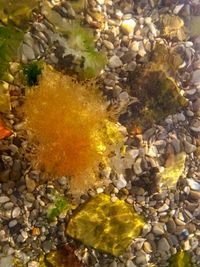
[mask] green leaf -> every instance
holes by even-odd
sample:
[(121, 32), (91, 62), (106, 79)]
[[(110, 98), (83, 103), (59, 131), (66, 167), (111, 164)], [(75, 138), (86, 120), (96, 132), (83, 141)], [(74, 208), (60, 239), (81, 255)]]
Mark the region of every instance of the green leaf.
[(67, 211), (70, 209), (70, 206), (68, 202), (64, 197), (60, 196), (56, 198), (54, 204), (51, 206), (50, 207), (47, 212), (47, 218), (51, 221), (53, 220), (62, 213), (62, 212)]

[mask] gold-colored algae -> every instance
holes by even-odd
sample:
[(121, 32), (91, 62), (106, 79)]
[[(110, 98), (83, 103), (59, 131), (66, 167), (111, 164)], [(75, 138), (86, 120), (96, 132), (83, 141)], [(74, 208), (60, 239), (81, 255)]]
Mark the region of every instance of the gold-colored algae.
[(144, 221), (141, 216), (138, 215), (129, 204), (122, 200), (118, 200), (112, 203), (110, 196), (103, 194), (99, 194), (84, 204), (80, 210), (74, 213), (67, 226), (66, 233), (72, 237), (81, 241), (85, 244), (115, 256), (119, 256), (124, 253), (134, 238), (138, 237), (139, 234), (144, 225)]

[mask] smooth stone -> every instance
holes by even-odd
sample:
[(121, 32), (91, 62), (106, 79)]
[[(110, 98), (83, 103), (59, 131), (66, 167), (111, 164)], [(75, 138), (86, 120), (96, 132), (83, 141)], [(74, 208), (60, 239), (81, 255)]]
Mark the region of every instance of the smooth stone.
[(163, 232), (165, 232), (163, 228), (163, 224), (159, 223), (157, 223), (157, 224), (153, 226), (153, 230), (152, 230), (155, 235), (161, 235), (165, 233)]
[(197, 201), (200, 202), (200, 192), (191, 190), (189, 196), (193, 201)]
[(145, 252), (149, 254), (150, 253), (152, 252), (152, 248), (150, 243), (147, 241), (145, 241), (143, 245), (143, 248)]
[(197, 149), (195, 145), (188, 143), (190, 142), (184, 141), (184, 144), (185, 152), (189, 154), (195, 152), (196, 150)]
[(22, 47), (22, 52), (26, 59), (29, 60), (34, 60), (35, 59), (35, 55), (33, 50), (29, 45), (25, 44), (23, 44)]
[(127, 260), (126, 265), (126, 267), (138, 267), (131, 261), (133, 260)]
[(125, 19), (127, 20), (123, 20), (121, 26), (122, 31), (126, 34), (129, 35), (134, 33), (134, 30), (136, 25), (136, 21), (133, 19)]
[(141, 165), (142, 159), (140, 158), (138, 158), (135, 162), (133, 166), (134, 171), (136, 175), (138, 175), (142, 173), (143, 171), (141, 167)]
[(162, 237), (164, 238), (161, 238), (158, 242), (158, 251), (162, 254), (164, 253), (162, 252), (167, 252), (167, 254), (170, 250), (170, 246), (166, 238)]
[(105, 40), (103, 42), (106, 48), (110, 50), (113, 50), (114, 49), (114, 45), (109, 41)]
[(4, 209), (9, 210), (11, 210), (13, 208), (14, 204), (12, 202), (8, 202), (4, 204)]
[(127, 182), (124, 177), (123, 174), (120, 174), (118, 177), (118, 179), (116, 185), (119, 190), (125, 187), (126, 187), (127, 183)]
[(26, 175), (25, 180), (28, 193), (29, 192), (33, 192), (35, 190), (36, 186), (36, 184), (34, 180), (28, 177), (30, 176)]
[(14, 220), (10, 221), (8, 225), (9, 227), (10, 228), (11, 228), (17, 225), (17, 220)]
[(196, 191), (200, 191), (200, 184), (193, 179), (191, 178), (187, 178), (187, 182), (191, 189)]
[(158, 210), (158, 212), (163, 212), (168, 210), (169, 208), (169, 204), (168, 206), (165, 202), (162, 207), (161, 205), (160, 209), (159, 207)]
[(6, 196), (0, 196), (0, 204), (6, 203), (7, 202), (11, 200)]
[(123, 64), (119, 57), (115, 55), (111, 57), (109, 61), (109, 66), (112, 68), (117, 68), (122, 66)]
[(171, 218), (170, 217), (166, 223), (167, 231), (170, 233), (175, 233), (176, 229), (176, 225), (173, 219)]
[(12, 212), (12, 216), (13, 218), (17, 218), (20, 214), (21, 213), (21, 209), (19, 207), (15, 207)]

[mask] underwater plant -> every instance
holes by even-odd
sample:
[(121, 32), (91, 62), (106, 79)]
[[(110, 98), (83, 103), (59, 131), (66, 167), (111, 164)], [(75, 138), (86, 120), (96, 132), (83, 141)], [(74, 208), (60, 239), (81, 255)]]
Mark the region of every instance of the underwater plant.
[(28, 96), (22, 109), (24, 113), (26, 121), (26, 128), (32, 133), (30, 137), (36, 144), (36, 153), (33, 159), (36, 167), (42, 169), (47, 173), (49, 177), (57, 177), (67, 175), (71, 178), (71, 190), (81, 190), (89, 185), (94, 185), (95, 177), (95, 173), (98, 169), (98, 166), (101, 161), (105, 161), (110, 152), (113, 143), (118, 141), (121, 137), (115, 124), (108, 119), (108, 114), (106, 110), (106, 104), (101, 94), (98, 90), (95, 85), (90, 82), (80, 83), (75, 80), (70, 76), (66, 76), (46, 66), (39, 80), (38, 86), (35, 86)]
[[(70, 62), (70, 65), (75, 65), (73, 70), (77, 74), (79, 79), (85, 79), (94, 77), (98, 75), (105, 66), (107, 62), (106, 55), (102, 52), (96, 50), (95, 45), (94, 39), (94, 35), (92, 30), (88, 28), (83, 26), (79, 20), (73, 20), (70, 22), (66, 20), (63, 20), (61, 16), (50, 7), (48, 2), (45, 0), (43, 3), (42, 11), (46, 18), (55, 26), (55, 30), (66, 40), (64, 40), (65, 46), (63, 47), (65, 56), (67, 57), (69, 54), (71, 59), (72, 57), (72, 62)], [(73, 2), (74, 4), (77, 3), (78, 6), (84, 6), (84, 1), (80, 2)], [(56, 54), (59, 51), (55, 51)]]
[(30, 86), (37, 85), (38, 83), (38, 76), (41, 75), (42, 71), (42, 62), (33, 62), (31, 63), (22, 65), (23, 74), (24, 74), (27, 85)]

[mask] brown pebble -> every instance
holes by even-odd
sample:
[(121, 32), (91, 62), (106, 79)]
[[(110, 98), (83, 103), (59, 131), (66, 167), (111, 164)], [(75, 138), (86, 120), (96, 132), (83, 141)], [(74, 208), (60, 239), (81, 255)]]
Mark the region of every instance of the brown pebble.
[(176, 231), (176, 225), (173, 219), (172, 218), (168, 218), (170, 219), (166, 222), (167, 231), (170, 233), (175, 233)]

